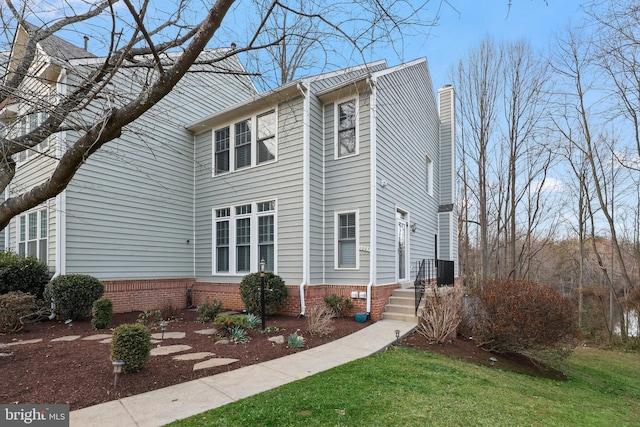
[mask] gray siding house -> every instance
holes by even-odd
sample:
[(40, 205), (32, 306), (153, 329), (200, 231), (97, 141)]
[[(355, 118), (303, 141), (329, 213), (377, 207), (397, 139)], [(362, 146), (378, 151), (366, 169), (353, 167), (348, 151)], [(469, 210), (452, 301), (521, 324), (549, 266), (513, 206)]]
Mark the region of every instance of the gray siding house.
[[(298, 315), (333, 293), (353, 298), (356, 311), (366, 312), (378, 320), (394, 288), (413, 285), (417, 266), (424, 258), (457, 261), (457, 218), (455, 212), (454, 90), (444, 86), (435, 98), (425, 58), (392, 67), (381, 61), (304, 78), (259, 95), (248, 78), (225, 74), (195, 73), (186, 75), (172, 93), (86, 162), (63, 194), (14, 219), (4, 232), (5, 248), (43, 259), (55, 274), (84, 273), (100, 278), (117, 311), (153, 309), (167, 303), (184, 307), (187, 295), (195, 306), (208, 297), (222, 300), (226, 308), (243, 309), (238, 286), (244, 275), (259, 270), (260, 261), (285, 280), (290, 292), (284, 312)], [(42, 64), (46, 64), (48, 85), (30, 82), (50, 99), (72, 87), (77, 77), (102, 59), (56, 38), (41, 45)], [(3, 197), (9, 197), (46, 179), (73, 133), (52, 136), (45, 146), (21, 156), (14, 181)], [(29, 125), (28, 101), (2, 107), (0, 121), (8, 134)], [(115, 90), (137, 84), (133, 78), (113, 81)], [(230, 58), (226, 66), (243, 70), (237, 59)], [(19, 30), (12, 55), (18, 55), (21, 35)]]
[(324, 296), (334, 293), (355, 298), (356, 308), (378, 319), (394, 288), (413, 284), (417, 266), (424, 258), (457, 261), (457, 219), (454, 212), (454, 90), (447, 86), (438, 91), (439, 103), (434, 95), (425, 58), (391, 68), (383, 61), (301, 79), (191, 123), (187, 128), (194, 134), (197, 164), (195, 182), (195, 276), (199, 299), (231, 291), (247, 273), (256, 272), (263, 258), (269, 270), (281, 276), (297, 297), (289, 309), (303, 314), (308, 306), (321, 303)]

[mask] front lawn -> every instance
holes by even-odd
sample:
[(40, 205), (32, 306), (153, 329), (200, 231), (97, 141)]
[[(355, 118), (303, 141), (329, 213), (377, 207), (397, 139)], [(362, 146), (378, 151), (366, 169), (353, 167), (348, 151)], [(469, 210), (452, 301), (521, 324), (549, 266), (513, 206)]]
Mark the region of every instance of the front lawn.
[(637, 426), (640, 419), (640, 354), (616, 352), (579, 347), (566, 362), (564, 369), (571, 381), (562, 382), (503, 371), (415, 349), (400, 347), (366, 358), (177, 422), (173, 426), (374, 426)]

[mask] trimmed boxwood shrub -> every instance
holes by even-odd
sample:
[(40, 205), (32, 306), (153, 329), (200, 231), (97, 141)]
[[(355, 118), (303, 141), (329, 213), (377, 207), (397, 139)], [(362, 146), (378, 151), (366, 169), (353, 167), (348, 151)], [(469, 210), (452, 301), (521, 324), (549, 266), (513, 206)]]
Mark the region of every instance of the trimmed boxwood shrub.
[(149, 358), (152, 346), (151, 339), (151, 332), (147, 327), (139, 323), (132, 324), (123, 324), (115, 328), (112, 335), (111, 350), (111, 361), (121, 360), (125, 362), (122, 371), (127, 373), (140, 371)]
[(43, 291), (50, 277), (50, 273), (46, 264), (33, 257), (27, 257), (16, 254), (10, 251), (0, 251), (0, 294), (5, 294), (11, 292), (18, 292), (29, 293), (39, 299), (43, 299)]
[[(283, 280), (278, 276), (269, 272), (265, 272), (265, 307), (266, 315), (273, 315), (282, 307), (287, 296), (287, 289)], [(246, 309), (248, 313), (260, 316), (262, 316), (261, 309), (261, 280), (260, 273), (252, 273), (245, 276), (240, 285), (240, 293)]]
[(55, 304), (55, 312), (59, 315), (66, 319), (79, 320), (87, 317), (90, 313), (94, 302), (102, 296), (104, 292), (104, 286), (98, 279), (89, 275), (79, 274), (71, 274), (69, 275), (62, 275), (55, 278), (45, 287), (44, 296), (47, 300), (52, 300)]
[(92, 315), (91, 324), (94, 329), (103, 329), (109, 326), (111, 322), (113, 313), (113, 305), (111, 300), (106, 298), (100, 298), (93, 303), (92, 310)]

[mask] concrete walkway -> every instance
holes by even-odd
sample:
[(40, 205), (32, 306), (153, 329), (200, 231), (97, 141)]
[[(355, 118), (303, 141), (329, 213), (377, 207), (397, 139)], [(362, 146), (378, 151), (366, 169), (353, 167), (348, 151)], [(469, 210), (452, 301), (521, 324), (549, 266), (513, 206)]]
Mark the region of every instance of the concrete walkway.
[(161, 426), (259, 393), (370, 355), (380, 351), (392, 344), (396, 338), (395, 330), (399, 330), (401, 337), (409, 333), (416, 325), (413, 323), (387, 319), (379, 321), (355, 333), (324, 345), (277, 359), (149, 392), (112, 401), (74, 411), (70, 413), (70, 427), (108, 426), (127, 427), (142, 427)]

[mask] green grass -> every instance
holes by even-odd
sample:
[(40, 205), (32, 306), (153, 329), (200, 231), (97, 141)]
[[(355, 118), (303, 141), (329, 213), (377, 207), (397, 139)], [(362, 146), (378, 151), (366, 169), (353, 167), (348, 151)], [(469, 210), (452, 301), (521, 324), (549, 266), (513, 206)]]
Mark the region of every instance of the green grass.
[(475, 365), (438, 355), (406, 348), (392, 348), (387, 351), (230, 404), (169, 425), (172, 426), (470, 426), (637, 426), (640, 422), (640, 354), (577, 348), (562, 368), (572, 380), (565, 382), (552, 381)]

